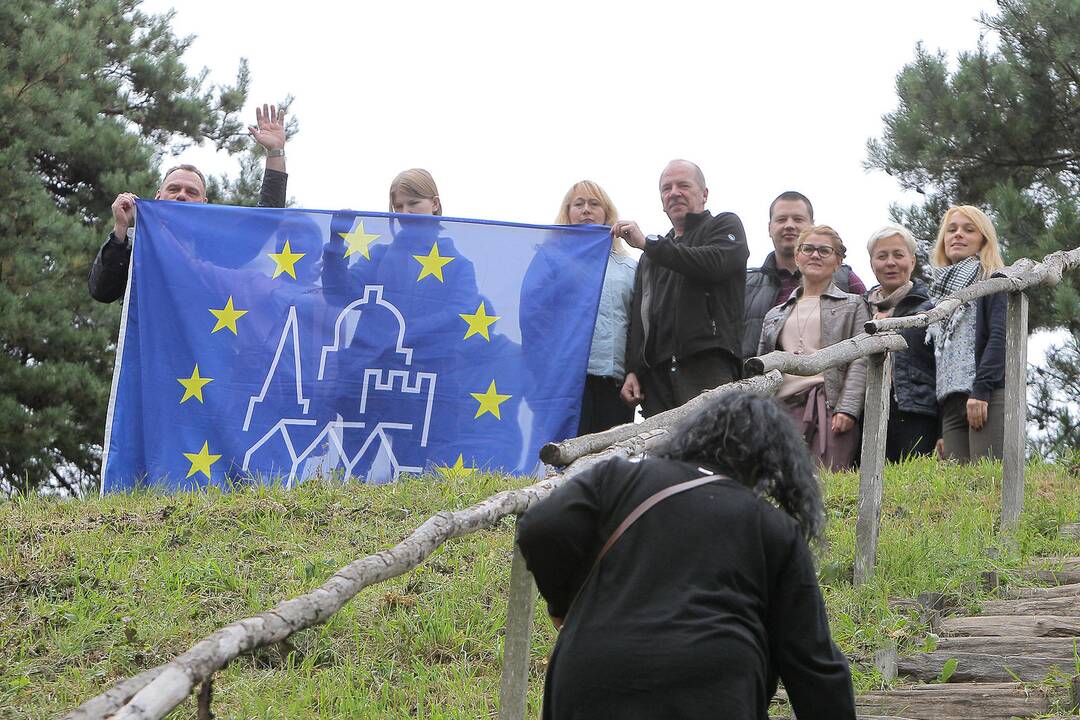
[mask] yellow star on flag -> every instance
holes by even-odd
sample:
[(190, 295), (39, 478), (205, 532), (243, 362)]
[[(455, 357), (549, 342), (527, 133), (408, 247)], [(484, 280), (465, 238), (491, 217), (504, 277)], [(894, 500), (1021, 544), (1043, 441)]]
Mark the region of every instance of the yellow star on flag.
[(281, 253), (268, 253), (268, 256), (275, 262), (276, 266), (272, 278), (276, 278), (284, 272), (296, 280), (295, 265), (306, 253), (292, 253), (288, 238), (286, 239)]
[(466, 477), (474, 474), (478, 468), (464, 465), (463, 456), (460, 452), (457, 458), (453, 465), (439, 467), (438, 470), (443, 476), (448, 478), (459, 477)]
[(217, 318), (217, 322), (211, 333), (212, 334), (224, 328), (229, 328), (236, 336), (237, 332), (236, 321), (248, 312), (247, 310), (239, 310), (234, 308), (232, 295), (230, 295), (224, 308), (219, 310), (210, 308), (209, 311)]
[(190, 461), (191, 465), (186, 477), (190, 477), (198, 472), (202, 472), (208, 479), (211, 479), (211, 466), (222, 456), (219, 454), (211, 454), (208, 450), (208, 442), (204, 441), (202, 448), (198, 453), (182, 453)]
[(356, 226), (349, 233), (338, 233), (344, 240), (348, 246), (344, 255), (346, 258), (355, 252), (359, 253), (366, 259), (370, 259), (369, 250), (370, 243), (382, 236), (375, 234), (371, 234), (365, 232), (362, 220), (357, 220)]
[(201, 404), (203, 402), (202, 389), (206, 384), (213, 381), (213, 379), (200, 376), (197, 363), (192, 374), (189, 378), (177, 378), (177, 381), (186, 389), (180, 402), (182, 404), (194, 396)]
[(453, 256), (440, 256), (436, 240), (433, 244), (431, 250), (428, 255), (412, 255), (421, 265), (421, 269), (417, 280), (418, 282), (429, 275), (437, 278), (440, 282), (444, 282), (442, 270), (444, 266), (455, 259)]
[(495, 382), (493, 379), (485, 393), (470, 393), (472, 397), (480, 403), (474, 419), (481, 417), (485, 413), (492, 413), (496, 418), (501, 420), (499, 405), (512, 397), (510, 394), (498, 394)]
[(468, 325), (468, 329), (463, 339), (467, 339), (477, 333), (490, 342), (489, 331), (489, 327), (495, 322), (501, 318), (501, 316), (487, 316), (483, 301), (482, 301), (474, 314), (458, 314)]

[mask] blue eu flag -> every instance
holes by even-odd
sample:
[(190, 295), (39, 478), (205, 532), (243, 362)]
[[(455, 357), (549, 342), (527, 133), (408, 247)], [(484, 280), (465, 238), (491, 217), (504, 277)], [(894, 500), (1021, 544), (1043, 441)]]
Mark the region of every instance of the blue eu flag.
[(425, 216), (281, 209), (257, 209), (139, 200), (132, 273), (120, 334), (103, 461), (103, 492), (123, 490), (146, 484), (181, 490), (245, 479), (289, 485), (316, 476), (344, 475), (378, 483), (437, 467), (532, 472), (542, 443), (571, 436), (576, 430), (592, 332), (611, 240), (602, 226), (537, 226)]

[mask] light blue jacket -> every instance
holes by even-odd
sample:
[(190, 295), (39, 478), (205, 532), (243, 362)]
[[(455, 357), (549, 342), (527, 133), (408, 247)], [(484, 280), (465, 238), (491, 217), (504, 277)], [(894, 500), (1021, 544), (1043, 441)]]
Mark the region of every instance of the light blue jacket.
[(631, 304), (637, 261), (630, 257), (612, 252), (609, 256), (591, 346), (587, 373), (591, 375), (623, 379), (625, 374), (625, 356)]

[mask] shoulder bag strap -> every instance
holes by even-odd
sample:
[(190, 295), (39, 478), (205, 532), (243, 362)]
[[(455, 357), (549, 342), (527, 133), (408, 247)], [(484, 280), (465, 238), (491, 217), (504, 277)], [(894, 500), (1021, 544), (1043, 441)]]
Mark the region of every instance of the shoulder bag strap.
[(651, 495), (632, 510), (613, 532), (601, 549), (588, 574), (578, 590), (567, 611), (568, 616), (582, 590), (596, 572), (601, 561), (611, 548), (632, 525), (646, 512), (665, 499), (703, 485), (728, 477), (718, 474), (693, 479), (670, 486)]

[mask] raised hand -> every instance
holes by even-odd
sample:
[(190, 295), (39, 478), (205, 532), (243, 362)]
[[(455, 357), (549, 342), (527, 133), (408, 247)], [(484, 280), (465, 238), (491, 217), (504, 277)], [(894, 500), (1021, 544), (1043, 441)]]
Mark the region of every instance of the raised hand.
[(127, 231), (134, 222), (135, 205), (136, 195), (132, 193), (119, 193), (111, 207), (112, 213), (114, 218), (113, 235), (120, 241), (124, 241)]
[(286, 142), (285, 111), (277, 109), (275, 105), (264, 104), (261, 108), (256, 107), (256, 114), (257, 124), (248, 128), (249, 132), (256, 142), (267, 150), (283, 149)]

